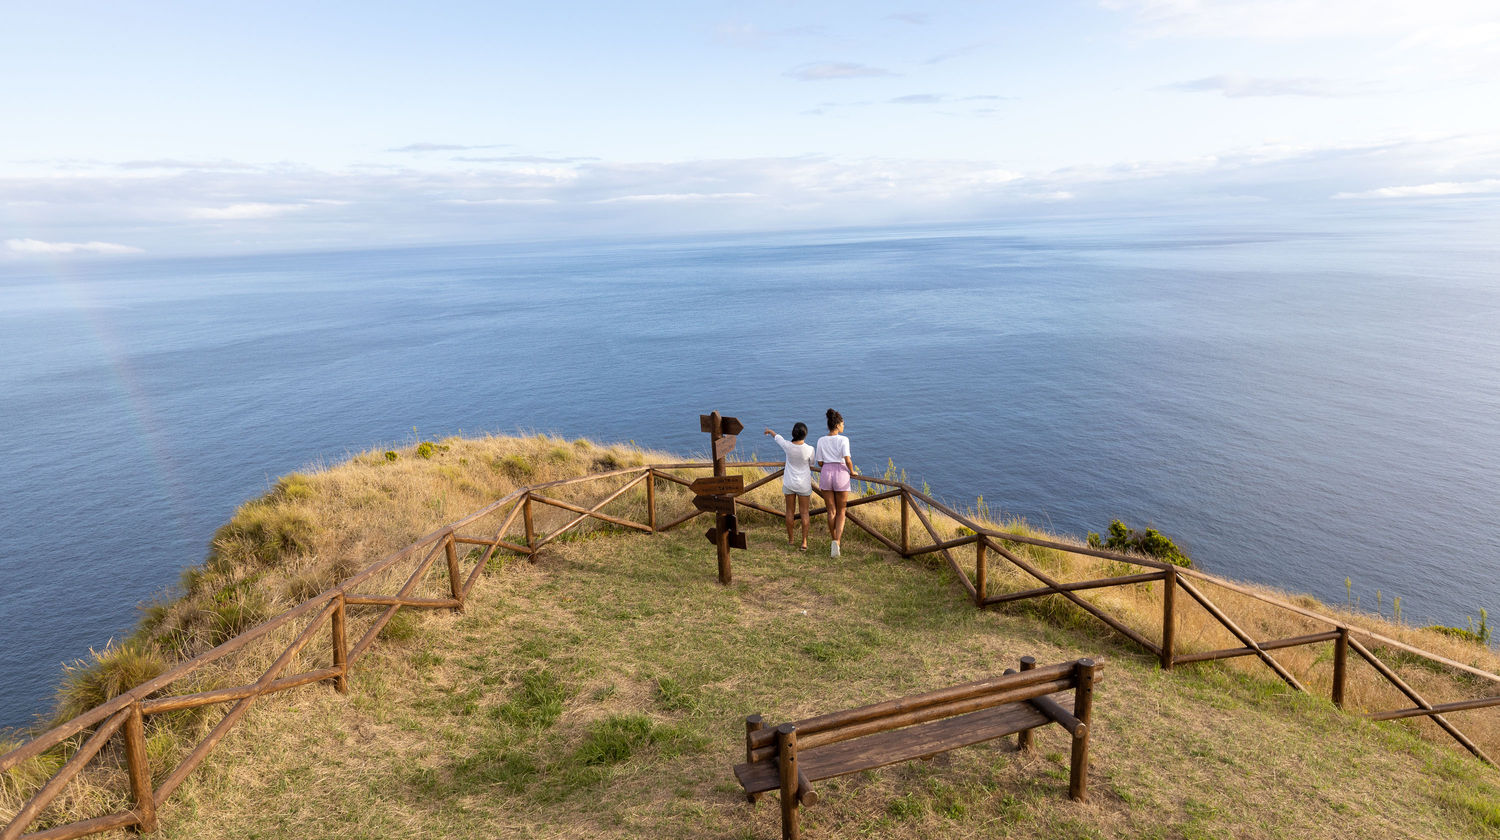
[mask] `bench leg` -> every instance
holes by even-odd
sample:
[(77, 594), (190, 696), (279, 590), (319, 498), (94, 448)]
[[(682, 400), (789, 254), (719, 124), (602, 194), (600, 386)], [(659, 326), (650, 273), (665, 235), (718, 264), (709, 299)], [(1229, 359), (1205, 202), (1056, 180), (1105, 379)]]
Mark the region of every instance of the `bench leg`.
[(794, 725), (788, 723), (777, 727), (776, 735), (780, 781), (780, 801), (782, 820), (782, 840), (797, 840), (800, 836), (798, 802), (799, 767), (796, 752), (796, 730)]
[(1088, 735), (1086, 727), (1080, 727), (1080, 733), (1074, 736), (1072, 743), (1070, 786), (1070, 796), (1074, 801), (1086, 801), (1087, 791), (1088, 752)]
[(1085, 802), (1087, 793), (1088, 738), (1092, 723), (1091, 712), (1096, 665), (1091, 659), (1079, 659), (1075, 667), (1075, 702), (1074, 715), (1081, 723), (1073, 737), (1070, 785), (1070, 798)]
[[(745, 720), (746, 738), (746, 763), (754, 762), (752, 747), (750, 741), (751, 734), (764, 728), (763, 716), (757, 713), (747, 716)], [(756, 793), (746, 793), (746, 799), (752, 804), (757, 802), (762, 794)]]
[[(1033, 730), (1029, 729), (1025, 729), (1018, 733), (1017, 746), (1018, 751), (1026, 752), (1034, 749), (1034, 739)], [(1020, 670), (1024, 672), (1036, 669), (1036, 659), (1032, 656), (1023, 656), (1020, 660)]]

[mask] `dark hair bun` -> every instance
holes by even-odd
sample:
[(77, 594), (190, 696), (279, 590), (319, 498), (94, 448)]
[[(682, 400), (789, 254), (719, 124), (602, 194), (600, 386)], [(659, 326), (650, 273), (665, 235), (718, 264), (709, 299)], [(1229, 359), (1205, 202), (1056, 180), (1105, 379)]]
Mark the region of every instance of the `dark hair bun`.
[(827, 426), (831, 432), (843, 421), (842, 415), (836, 410), (829, 408), (826, 413), (827, 421)]

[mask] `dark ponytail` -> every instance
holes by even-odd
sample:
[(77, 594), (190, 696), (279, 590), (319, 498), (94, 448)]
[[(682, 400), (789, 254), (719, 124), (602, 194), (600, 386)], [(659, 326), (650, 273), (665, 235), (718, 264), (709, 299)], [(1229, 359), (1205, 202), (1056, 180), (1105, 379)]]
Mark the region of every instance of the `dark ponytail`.
[(800, 421), (796, 422), (792, 430), (792, 438), (793, 442), (805, 440), (808, 430), (806, 424)]
[(837, 428), (839, 424), (843, 422), (842, 415), (836, 410), (829, 408), (826, 413), (828, 428), (830, 432)]

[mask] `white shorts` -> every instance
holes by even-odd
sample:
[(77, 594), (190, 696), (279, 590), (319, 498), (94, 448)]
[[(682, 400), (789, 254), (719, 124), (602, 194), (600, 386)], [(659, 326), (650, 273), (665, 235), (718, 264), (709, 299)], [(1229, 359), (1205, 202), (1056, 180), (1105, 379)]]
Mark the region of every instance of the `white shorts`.
[(783, 481), (783, 491), (785, 495), (810, 496), (812, 491), (810, 475), (808, 479), (802, 482), (795, 482), (784, 476)]

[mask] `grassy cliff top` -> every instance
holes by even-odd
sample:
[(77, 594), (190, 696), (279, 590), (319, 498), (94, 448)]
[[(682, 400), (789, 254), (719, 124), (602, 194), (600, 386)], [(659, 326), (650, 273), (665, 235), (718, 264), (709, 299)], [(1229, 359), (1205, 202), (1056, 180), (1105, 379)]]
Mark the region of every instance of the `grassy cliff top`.
[[(1171, 672), (1066, 605), (1042, 601), (1008, 611), (976, 611), (943, 564), (897, 556), (850, 527), (841, 559), (827, 558), (825, 538), (806, 554), (788, 549), (779, 519), (745, 514), (750, 550), (735, 553), (735, 584), (716, 584), (713, 550), (693, 525), (666, 534), (636, 535), (596, 526), (546, 548), (535, 565), (511, 557), (480, 578), (464, 612), (403, 610), (353, 672), (348, 696), (314, 685), (266, 698), (162, 811), (163, 837), (492, 837), (776, 837), (780, 820), (773, 795), (751, 807), (739, 793), (729, 768), (742, 759), (743, 716), (758, 711), (775, 723), (997, 674), (1028, 653), (1044, 664), (1089, 655), (1109, 662), (1095, 703), (1090, 802), (1067, 800), (1067, 737), (1053, 726), (1040, 731), (1034, 755), (1000, 742), (817, 784), (822, 800), (802, 813), (809, 837), (1500, 837), (1500, 774), (1423, 736), (1419, 724), (1372, 724), (1291, 690), (1262, 669), (1234, 664), (1190, 666)], [(335, 467), (284, 478), (265, 498), (249, 503), (220, 531), (210, 560), (186, 575), (183, 599), (153, 608), (133, 644), (134, 656), (166, 660), (204, 650), (239, 623), (276, 613), (370, 561), (520, 485), (621, 466), (673, 460), (667, 455), (555, 438), (445, 440), (425, 452), (367, 453)], [(211, 719), (163, 721), (151, 745), (165, 755), (213, 724)], [(1110, 607), (1123, 614), (1159, 611), (1159, 594), (1144, 586), (1109, 591)], [(0, 818), (39, 774), (34, 766), (0, 790)], [(110, 689), (84, 681), (82, 668), (63, 693), (75, 705)], [(1225, 646), (1207, 630), (1184, 623), (1186, 645)], [(658, 506), (688, 510), (684, 491), (663, 485)], [(641, 498), (629, 494), (610, 510), (643, 519)], [(61, 807), (90, 805), (86, 787)], [(1038, 554), (1055, 573), (1065, 557)], [(1478, 662), (1488, 653), (1448, 647)], [(605, 492), (578, 489), (577, 502)]]

